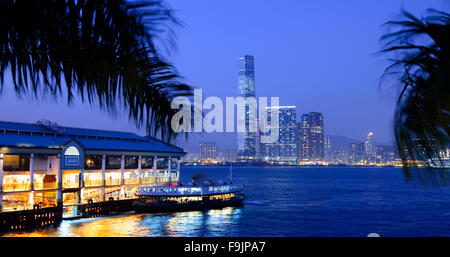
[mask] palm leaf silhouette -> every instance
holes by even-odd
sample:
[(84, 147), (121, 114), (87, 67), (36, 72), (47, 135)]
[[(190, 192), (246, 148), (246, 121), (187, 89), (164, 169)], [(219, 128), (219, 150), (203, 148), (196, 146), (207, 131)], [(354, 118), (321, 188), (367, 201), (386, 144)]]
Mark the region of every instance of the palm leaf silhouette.
[(34, 95), (49, 93), (55, 96), (61, 96), (66, 92), (68, 104), (72, 102), (74, 94), (80, 95), (83, 102), (94, 103), (111, 113), (116, 113), (118, 106), (125, 108), (138, 127), (144, 126), (151, 135), (158, 135), (167, 141), (175, 135), (170, 128), (170, 120), (176, 111), (170, 108), (171, 101), (178, 96), (192, 96), (191, 87), (181, 82), (176, 70), (158, 52), (154, 42), (163, 34), (171, 35), (171, 25), (180, 23), (173, 17), (171, 9), (160, 0), (140, 1), (108, 0), (104, 1), (72, 0), (1, 0), (0, 5), (0, 76), (1, 88), (5, 87), (4, 74), (10, 70), (15, 91), (19, 94)]
[(406, 19), (398, 21), (390, 21), (385, 24), (395, 30), (384, 35), (381, 39), (384, 44), (383, 53), (391, 53), (395, 56), (391, 60), (392, 64), (385, 70), (384, 76), (396, 76), (399, 80), (398, 85), (402, 88), (397, 100), (397, 105), (394, 118), (394, 130), (399, 154), (404, 164), (404, 172), (407, 178), (412, 179), (415, 175), (424, 183), (435, 183), (438, 179), (448, 184), (449, 178), (447, 172), (438, 172), (436, 177), (429, 172), (416, 169), (408, 169), (409, 161), (424, 161), (427, 165), (434, 164), (442, 164), (441, 151), (449, 148), (450, 102), (450, 14), (432, 9), (428, 9), (426, 17), (419, 19), (403, 9), (402, 14)]

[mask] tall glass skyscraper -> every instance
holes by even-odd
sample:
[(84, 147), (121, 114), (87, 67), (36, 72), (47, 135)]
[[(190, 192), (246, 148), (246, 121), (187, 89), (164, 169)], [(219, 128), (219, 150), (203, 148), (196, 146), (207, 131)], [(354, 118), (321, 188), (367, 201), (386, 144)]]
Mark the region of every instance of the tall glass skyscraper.
[[(257, 110), (253, 110), (252, 108), (249, 108), (248, 101), (245, 100), (245, 117), (236, 117), (240, 120), (244, 121), (245, 127), (245, 132), (237, 132), (238, 148), (238, 158), (243, 161), (254, 160), (256, 156), (257, 132), (250, 132), (250, 122), (256, 122), (257, 118)], [(255, 97), (255, 80), (254, 61), (254, 57), (249, 55), (245, 55), (239, 59), (239, 76), (238, 74), (239, 82), (239, 96), (245, 99), (249, 97)]]
[(324, 137), (323, 121), (323, 117), (322, 113), (318, 112), (311, 112), (302, 115), (300, 124), (298, 125), (299, 129), (298, 135), (299, 155), (299, 161), (307, 162), (310, 161), (314, 162), (317, 161), (324, 161), (324, 152), (325, 148)]

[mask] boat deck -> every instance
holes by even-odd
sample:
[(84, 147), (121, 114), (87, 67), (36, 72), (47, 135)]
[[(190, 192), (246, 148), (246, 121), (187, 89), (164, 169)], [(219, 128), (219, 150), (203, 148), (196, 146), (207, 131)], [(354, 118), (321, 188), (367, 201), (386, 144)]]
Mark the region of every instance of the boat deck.
[(179, 186), (175, 187), (165, 186), (139, 186), (137, 190), (137, 195), (140, 196), (197, 196), (217, 194), (221, 194), (242, 191), (244, 186), (243, 184), (236, 185), (228, 184), (226, 185), (222, 185), (200, 186)]

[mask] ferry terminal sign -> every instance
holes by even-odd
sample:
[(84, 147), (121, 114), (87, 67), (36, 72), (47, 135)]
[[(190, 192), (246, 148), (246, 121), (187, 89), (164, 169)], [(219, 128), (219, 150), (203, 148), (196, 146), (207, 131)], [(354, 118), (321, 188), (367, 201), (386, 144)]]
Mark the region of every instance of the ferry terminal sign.
[(61, 163), (64, 169), (65, 168), (72, 168), (70, 169), (77, 168), (82, 168), (84, 153), (83, 149), (75, 142), (73, 141), (68, 144), (67, 144), (63, 150), (62, 158)]

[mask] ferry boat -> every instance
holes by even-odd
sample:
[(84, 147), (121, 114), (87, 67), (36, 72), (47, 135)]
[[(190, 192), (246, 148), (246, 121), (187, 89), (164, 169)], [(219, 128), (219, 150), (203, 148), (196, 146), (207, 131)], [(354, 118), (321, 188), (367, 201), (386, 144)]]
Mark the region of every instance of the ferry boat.
[(236, 185), (232, 184), (231, 178), (229, 182), (217, 182), (213, 183), (209, 181), (205, 183), (199, 182), (191, 183), (185, 186), (179, 182), (172, 183), (165, 186), (138, 186), (137, 193), (138, 198), (133, 204), (135, 212), (139, 213), (160, 212), (185, 211), (212, 209), (217, 209), (230, 206), (240, 206), (245, 197), (244, 192), (244, 185), (240, 184)]

